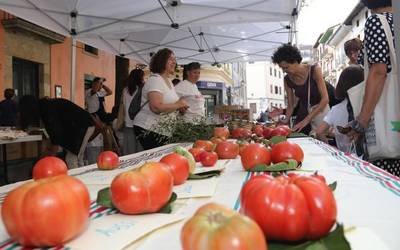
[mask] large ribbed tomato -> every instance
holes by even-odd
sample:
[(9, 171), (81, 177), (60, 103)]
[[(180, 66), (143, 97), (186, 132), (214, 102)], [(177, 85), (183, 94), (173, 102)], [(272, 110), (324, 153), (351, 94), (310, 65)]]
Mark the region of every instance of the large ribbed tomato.
[(89, 219), (90, 198), (89, 193), (85, 185), (79, 180), (73, 177), (66, 175), (58, 175), (58, 176), (46, 178), (26, 183), (10, 192), (6, 197), (2, 206), (1, 214), (4, 224), (11, 239), (18, 241), (22, 245), (27, 246), (42, 247), (55, 246), (60, 245), (70, 240), (86, 229)]
[(34, 165), (32, 173), (33, 179), (36, 180), (53, 176), (62, 175), (66, 175), (68, 171), (67, 165), (64, 161), (57, 157), (52, 156), (48, 156), (41, 159)]
[(111, 194), (112, 202), (119, 211), (126, 214), (138, 214), (158, 212), (167, 202), (171, 198), (173, 183), (173, 177), (169, 169), (164, 163), (156, 162), (149, 162), (137, 169), (121, 173), (114, 178), (111, 184)]
[(244, 147), (240, 154), (241, 155), (241, 159), (242, 165), (245, 170), (248, 170), (254, 167), (259, 164), (270, 164), (271, 160), (270, 152), (269, 151), (264, 145), (258, 143), (254, 143), (248, 145)]
[(335, 224), (337, 212), (336, 201), (330, 188), (323, 182), (317, 178), (305, 176), (282, 176), (275, 178), (263, 175), (251, 179), (246, 183), (241, 192), (241, 212), (255, 220), (262, 229), (266, 237), (273, 240), (294, 241), (305, 239), (318, 239), (328, 234), (333, 225)]
[(246, 216), (240, 214), (226, 207), (213, 203), (209, 203), (199, 208), (193, 216), (184, 225), (181, 232), (181, 242), (183, 250), (266, 250), (267, 248), (266, 241), (262, 231), (258, 225)]
[(298, 144), (288, 141), (285, 141), (278, 143), (273, 146), (271, 152), (271, 158), (273, 163), (277, 163), (289, 160), (289, 159), (293, 159), (297, 161), (298, 163), (303, 162), (304, 156), (303, 150), (302, 149)]
[(170, 170), (173, 177), (174, 181), (173, 180), (174, 185), (178, 185), (182, 184), (186, 181), (189, 176), (189, 163), (186, 157), (180, 155), (176, 153), (172, 153), (163, 157), (160, 161), (161, 162), (167, 165), (168, 165), (169, 169)]
[(214, 150), (215, 145), (210, 141), (208, 140), (196, 140), (193, 146), (193, 148), (200, 148), (204, 149), (204, 150), (209, 152)]

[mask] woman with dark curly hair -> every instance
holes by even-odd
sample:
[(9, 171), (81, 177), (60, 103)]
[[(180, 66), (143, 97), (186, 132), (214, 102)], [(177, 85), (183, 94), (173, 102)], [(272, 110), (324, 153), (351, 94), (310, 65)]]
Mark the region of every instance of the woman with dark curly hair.
[(169, 76), (174, 74), (175, 70), (176, 62), (175, 56), (171, 50), (165, 48), (158, 51), (151, 59), (150, 66), (150, 70), (152, 73), (142, 89), (142, 98), (141, 103), (142, 107), (138, 114), (135, 117), (133, 123), (135, 132), (140, 142), (144, 149), (149, 149), (164, 145), (171, 135), (159, 128), (157, 130), (157, 125), (161, 118), (168, 116), (175, 116), (176, 111), (184, 112), (188, 107), (184, 100), (179, 98), (171, 81)]
[(322, 76), (321, 68), (317, 65), (302, 64), (302, 58), (299, 50), (295, 47), (288, 44), (284, 44), (275, 51), (272, 57), (273, 63), (278, 65), (286, 74), (284, 78), (284, 85), (288, 100), (288, 106), (286, 110), (286, 118), (283, 122), (288, 123), (290, 118), (293, 114), (296, 100), (298, 101), (298, 109), (295, 120), (293, 130), (307, 134), (313, 129), (316, 129), (329, 109), (329, 98), (325, 82)]

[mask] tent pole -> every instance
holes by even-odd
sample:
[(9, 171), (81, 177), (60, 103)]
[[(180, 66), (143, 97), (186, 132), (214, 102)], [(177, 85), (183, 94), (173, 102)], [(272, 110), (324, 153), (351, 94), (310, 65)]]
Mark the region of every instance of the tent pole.
[(70, 94), (70, 99), (73, 103), (75, 100), (76, 80), (76, 39), (72, 37), (71, 48), (71, 75)]
[[(400, 32), (400, 1), (392, 1), (393, 5), (394, 21), (394, 26), (395, 40), (395, 44), (399, 49), (400, 43), (400, 36), (399, 38)], [(400, 72), (400, 53), (396, 53), (397, 58), (397, 62), (398, 72)], [(400, 50), (396, 50), (398, 51)]]

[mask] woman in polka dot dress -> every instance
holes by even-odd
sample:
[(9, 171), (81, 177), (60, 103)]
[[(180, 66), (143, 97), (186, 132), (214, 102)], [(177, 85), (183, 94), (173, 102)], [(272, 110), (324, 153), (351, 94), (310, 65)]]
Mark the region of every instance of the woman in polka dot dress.
[[(392, 7), (391, 0), (361, 0), (365, 6), (371, 10), (371, 15), (367, 20), (365, 24), (364, 33), (365, 38), (363, 46), (366, 50), (366, 55), (362, 53), (360, 54), (359, 63), (363, 65), (364, 63), (364, 55), (367, 56), (369, 67), (369, 71), (367, 80), (363, 106), (359, 115), (351, 124), (352, 130), (348, 135), (353, 138), (354, 138), (365, 131), (372, 116), (376, 105), (382, 93), (387, 75), (391, 71), (393, 67), (397, 67), (397, 65), (391, 65), (388, 41), (380, 20), (377, 14), (385, 16), (391, 28), (392, 35), (394, 36), (394, 31)], [(397, 176), (400, 176), (400, 159), (380, 159), (372, 162), (375, 165)]]

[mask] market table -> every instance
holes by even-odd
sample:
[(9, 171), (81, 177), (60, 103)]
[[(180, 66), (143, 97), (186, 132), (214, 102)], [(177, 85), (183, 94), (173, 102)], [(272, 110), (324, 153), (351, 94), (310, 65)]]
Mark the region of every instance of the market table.
[(4, 179), (5, 183), (9, 183), (8, 176), (8, 172), (7, 153), (7, 144), (19, 143), (32, 142), (36, 141), (38, 144), (38, 149), (37, 147), (38, 153), (38, 158), (40, 155), (40, 151), (42, 139), (42, 135), (25, 135), (27, 136), (20, 137), (13, 139), (0, 139), (0, 144), (2, 148), (2, 163), (4, 170)]
[[(328, 184), (337, 181), (337, 187), (334, 193), (337, 201), (338, 209), (338, 222), (343, 223), (347, 230), (346, 235), (353, 249), (377, 249), (381, 250), (390, 249), (400, 249), (400, 237), (398, 237), (400, 217), (399, 209), (400, 205), (400, 179), (389, 174), (372, 165), (345, 154), (328, 145), (310, 138), (290, 139), (300, 145), (306, 154), (301, 173), (317, 171), (326, 177)], [(223, 173), (220, 177), (199, 181), (189, 181), (180, 186), (174, 187), (174, 191), (179, 194), (172, 214), (159, 214), (132, 216), (118, 214), (114, 209), (107, 209), (99, 206), (93, 201), (90, 212), (91, 220), (89, 228), (80, 236), (64, 246), (70, 249), (120, 249), (124, 248), (135, 249), (180, 249), (179, 233), (185, 219), (191, 216), (198, 207), (211, 201), (223, 204), (236, 210), (240, 210), (239, 194), (243, 183), (253, 175), (243, 171), (241, 166), (240, 159), (218, 161), (217, 168), (225, 168)], [(88, 187), (92, 201), (96, 198), (97, 191), (109, 185), (112, 179), (116, 174), (138, 166), (147, 161), (158, 160), (161, 156), (170, 152), (175, 148), (176, 144), (166, 146), (132, 155), (121, 157), (121, 164), (119, 169), (111, 171), (100, 171), (93, 165), (69, 171), (69, 174), (81, 179)], [(9, 249), (19, 249), (17, 244), (7, 240), (7, 235), (1, 223), (0, 230), (0, 248)], [(22, 183), (14, 183), (0, 188), (0, 202), (4, 199), (6, 193)]]

